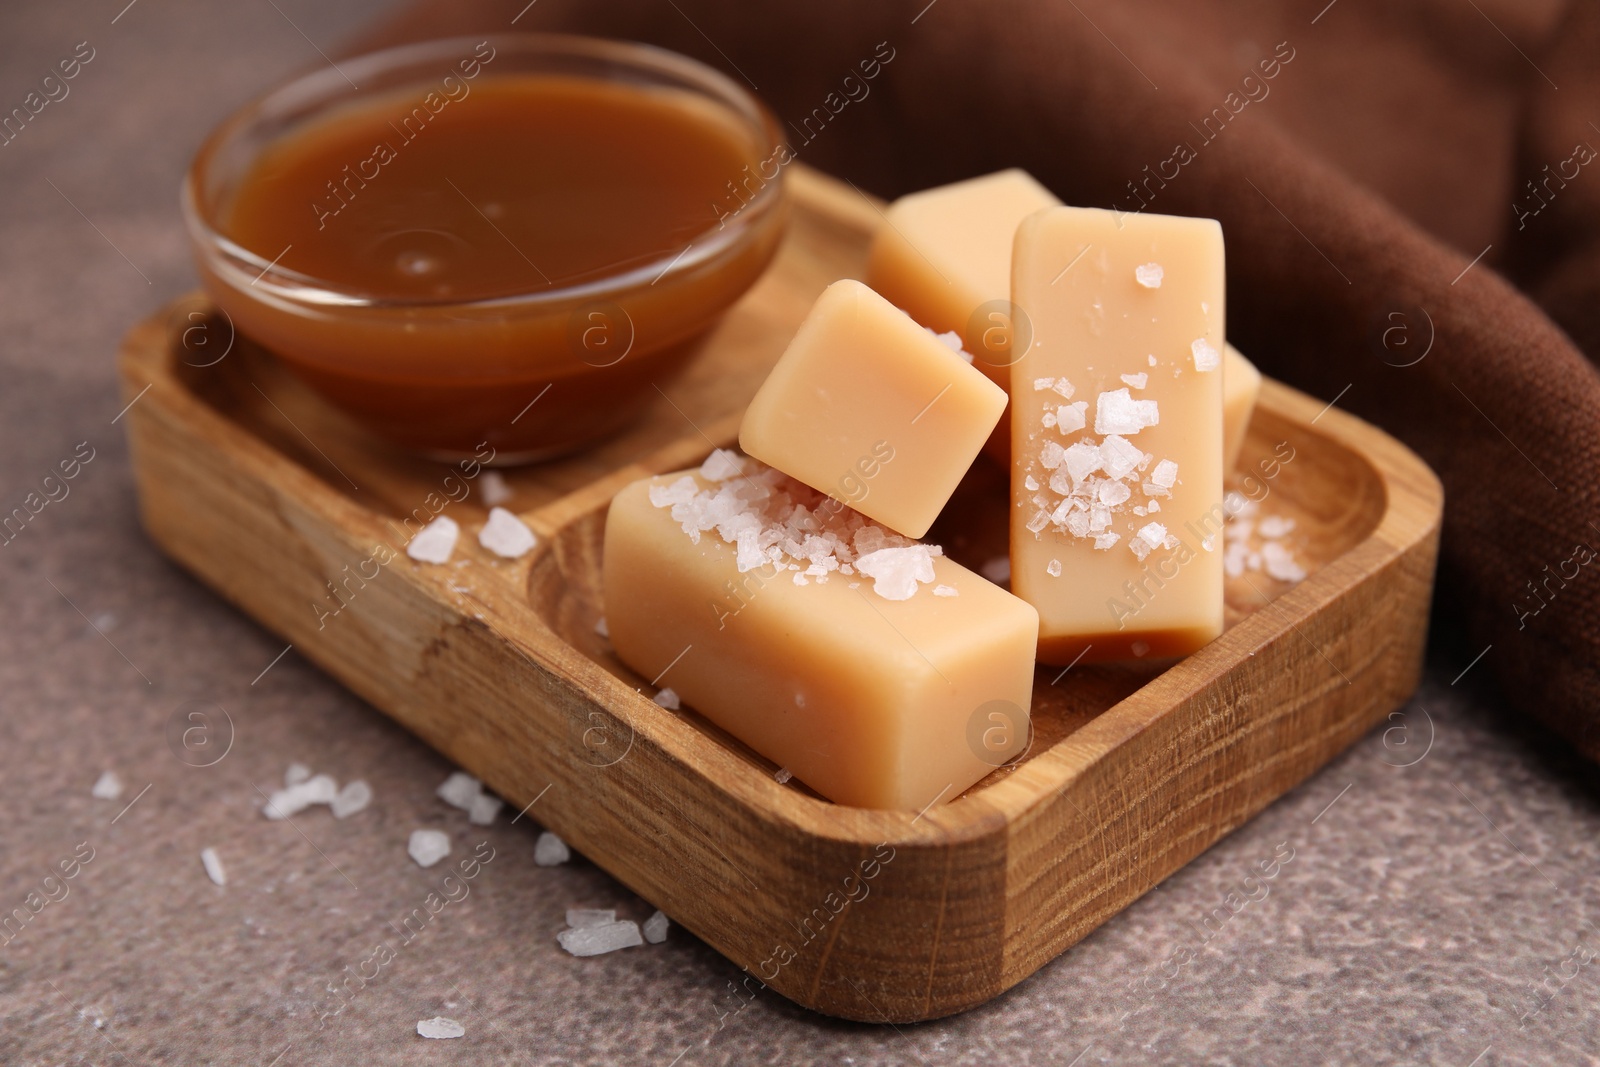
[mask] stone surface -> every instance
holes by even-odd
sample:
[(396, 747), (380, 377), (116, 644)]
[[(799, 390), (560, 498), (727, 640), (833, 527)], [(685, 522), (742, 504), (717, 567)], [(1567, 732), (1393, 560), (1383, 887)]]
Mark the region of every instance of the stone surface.
[[(825, 1020), (764, 991), (750, 1001), (730, 991), (741, 972), (681, 928), (658, 947), (575, 961), (552, 938), (571, 901), (605, 901), (634, 916), (653, 910), (588, 862), (534, 866), (537, 812), (481, 830), (451, 813), (456, 852), (434, 870), (418, 869), (395, 843), (443, 814), (432, 790), (452, 766), (291, 652), (251, 685), (284, 644), (162, 558), (139, 530), (111, 355), (126, 325), (192, 285), (175, 196), (188, 155), (215, 122), (286, 72), (322, 61), (273, 5), (168, 0), (88, 6), (19, 1), (0, 7), (0, 103), (9, 109), (82, 39), (98, 54), (20, 140), (0, 151), (0, 329), (0, 505), (15, 507), (45, 471), (87, 439), (97, 456), (23, 536), (0, 550), (0, 601), (10, 622), (0, 663), (0, 809), (7, 813), (0, 905), (15, 909), (49, 868), (86, 841), (95, 857), (0, 953), (0, 1063), (274, 1063), (281, 1067), (364, 1062), (433, 1065), (449, 1047), (415, 1036), (415, 1021), (442, 1015), (462, 1022), (473, 1062), (679, 1064), (1003, 1064), (1394, 1063), (1489, 1064), (1581, 1063), (1600, 1043), (1594, 964), (1585, 967), (1519, 1030), (1533, 984), (1556, 972), (1582, 942), (1600, 863), (1600, 796), (1593, 769), (1500, 711), (1483, 665), (1518, 648), (1497, 646), (1455, 686), (1449, 684), (1482, 649), (1438, 641), (1427, 685), (1397, 718), (1005, 997), (959, 1017), (896, 1029)], [(257, 813), (291, 761), (308, 756), (335, 779), (367, 779), (381, 799), (359, 819), (296, 818), (307, 836)], [(194, 700), (227, 712), (238, 735), (228, 756), (210, 768), (186, 767), (166, 747), (167, 719)], [(325, 51), (387, 4), (276, 2)], [(1195, 925), (1283, 842), (1296, 851), (1269, 888), (1204, 942)], [(494, 858), (408, 943), (391, 929), (485, 841)], [(397, 956), (351, 998), (326, 990), (387, 939)], [(202, 847), (227, 856), (229, 887), (221, 892), (194, 868)], [(87, 786), (107, 766), (126, 784), (119, 801), (94, 800)], [(148, 284), (46, 182), (49, 177), (139, 266)], [(106, 643), (62, 595), (92, 618), (111, 611), (120, 620)], [(1167, 979), (1161, 963), (1186, 946), (1194, 958)], [(892, 65), (851, 122), (888, 92)], [(1477, 25), (1484, 48), (1505, 45), (1488, 25)], [(1340, 4), (1315, 29), (1337, 31)]]

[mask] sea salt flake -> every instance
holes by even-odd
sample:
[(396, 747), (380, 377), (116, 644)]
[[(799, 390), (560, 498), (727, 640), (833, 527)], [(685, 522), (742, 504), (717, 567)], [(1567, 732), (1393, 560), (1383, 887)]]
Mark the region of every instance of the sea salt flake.
[(484, 503), (492, 507), (504, 504), (512, 499), (513, 494), (504, 478), (499, 472), (492, 470), (486, 470), (481, 474), (480, 485)]
[[(653, 701), (660, 706), (668, 710), (678, 710), (681, 705), (680, 697), (675, 690), (670, 687), (664, 687), (653, 697)], [(796, 574), (797, 578), (802, 576)]]
[(91, 790), (91, 794), (95, 799), (110, 800), (118, 799), (124, 790), (119, 777), (113, 771), (107, 770), (98, 777)]
[(1130, 387), (1141, 390), (1147, 388), (1148, 376), (1145, 372), (1133, 374), (1124, 374), (1120, 375), (1120, 380)]
[(616, 913), (614, 909), (572, 908), (567, 908), (565, 914), (566, 921), (569, 928), (574, 929), (610, 924), (616, 922)]
[(1075, 388), (1071, 382), (1065, 377), (1057, 377), (1052, 386), (1053, 390), (1065, 399), (1071, 399), (1075, 392)]
[(1172, 460), (1163, 459), (1157, 463), (1151, 473), (1149, 481), (1157, 486), (1167, 489), (1171, 489), (1177, 480), (1178, 470), (1178, 464)]
[(478, 535), (479, 544), (499, 556), (509, 559), (518, 559), (536, 546), (537, 539), (533, 532), (513, 513), (501, 507), (493, 507), (487, 522)]
[[(793, 776), (791, 771), (787, 768), (779, 768), (773, 776), (778, 784), (785, 784), (791, 780)], [(803, 707), (804, 703), (800, 695), (797, 693), (797, 706)]]
[(1098, 550), (1108, 550), (1116, 544), (1120, 539), (1120, 535), (1114, 532), (1105, 532), (1096, 536), (1094, 542), (1094, 548)]
[(469, 822), (474, 825), (487, 826), (492, 825), (503, 806), (503, 801), (487, 793), (482, 793), (474, 800), (468, 812)]
[(1035, 391), (1043, 391), (1052, 388), (1055, 379), (1051, 377), (1037, 378), (1033, 380), (1033, 386)]
[(907, 600), (914, 596), (920, 583), (934, 582), (933, 557), (927, 545), (910, 545), (904, 547), (884, 548), (860, 557), (855, 563), (856, 571), (874, 580), (874, 593), (886, 599), (897, 601)]
[(1127, 501), (1131, 496), (1131, 490), (1127, 485), (1121, 482), (1106, 481), (1099, 487), (1099, 500), (1102, 505), (1113, 508)]
[(626, 948), (639, 946), (644, 943), (638, 925), (630, 920), (563, 930), (556, 936), (562, 948), (574, 956), (585, 957), (603, 954)]
[(416, 1032), (420, 1037), (439, 1040), (459, 1038), (465, 1035), (465, 1030), (462, 1024), (455, 1020), (445, 1017), (437, 1016), (429, 1019), (419, 1020), (416, 1025)]
[(1218, 350), (1202, 337), (1192, 342), (1191, 348), (1195, 369), (1201, 372), (1206, 372), (1214, 370), (1218, 367), (1220, 358)]
[(1148, 366), (1153, 367), (1157, 366), (1157, 359), (1154, 354), (1150, 354), (1147, 356)]
[(420, 866), (424, 868), (432, 867), (449, 854), (451, 850), (450, 839), (445, 832), (434, 829), (419, 829), (413, 831), (409, 837), (407, 849), (409, 856)]
[(225, 869), (219, 856), (213, 847), (205, 847), (199, 855), (205, 872), (210, 880), (219, 887), (225, 886), (227, 881)]
[(1047, 470), (1054, 470), (1062, 464), (1064, 450), (1060, 444), (1054, 441), (1047, 441), (1042, 447), (1039, 454), (1040, 465)]
[(1099, 393), (1096, 406), (1095, 432), (1101, 434), (1136, 434), (1145, 428), (1159, 423), (1158, 401), (1133, 399), (1125, 387), (1118, 390)]
[(1041, 417), (1041, 424), (1046, 428), (1053, 428), (1057, 425), (1058, 417), (1056, 413), (1051, 411), (1045, 411)]
[(959, 596), (959, 590), (955, 587), (944, 584), (937, 584), (933, 590), (933, 594), (939, 597), (946, 598)]
[(331, 811), (335, 818), (342, 819), (366, 809), (372, 801), (373, 792), (369, 784), (363, 780), (357, 779), (349, 782), (342, 788), (331, 803)]
[(1111, 478), (1120, 480), (1126, 477), (1139, 467), (1147, 458), (1145, 454), (1121, 436), (1112, 434), (1106, 437), (1098, 450), (1099, 464)]
[(646, 942), (653, 944), (659, 944), (665, 942), (669, 928), (669, 920), (662, 911), (656, 910), (643, 924), (642, 933)]
[(957, 331), (948, 331), (940, 334), (930, 329), (927, 331), (955, 354), (968, 363), (974, 362), (974, 356), (965, 350), (963, 339)]
[(534, 854), (534, 861), (537, 866), (548, 867), (564, 864), (571, 858), (570, 850), (564, 841), (553, 833), (546, 831), (540, 834), (536, 842)]
[(1135, 271), (1136, 282), (1145, 288), (1156, 289), (1161, 287), (1164, 276), (1164, 269), (1160, 264), (1152, 262), (1136, 266)]
[(699, 468), (699, 475), (708, 481), (721, 482), (740, 476), (744, 473), (744, 464), (739, 454), (731, 450), (718, 448), (713, 450)]
[(479, 780), (465, 772), (455, 771), (436, 788), (436, 796), (451, 806), (466, 811), (471, 809), (473, 803), (482, 793), (482, 786)]
[(1264, 569), (1269, 576), (1282, 581), (1298, 583), (1307, 577), (1307, 572), (1294, 558), (1292, 552), (1278, 542), (1269, 542), (1262, 547), (1260, 554)]
[(407, 546), (406, 553), (411, 559), (421, 562), (441, 564), (448, 562), (459, 536), (459, 525), (448, 516), (440, 515), (415, 535)]
[(1055, 414), (1056, 430), (1064, 435), (1084, 429), (1086, 425), (1086, 417), (1087, 401), (1078, 401), (1071, 404), (1059, 406)]
[(1059, 577), (1062, 572), (1062, 566), (1059, 559), (1052, 559), (1047, 565), (1046, 570), (1049, 575), (1053, 577)]
[(1024, 477), (1024, 486), (1027, 491), (1032, 492), (1039, 490), (1040, 485), (1036, 479), (1031, 474)]

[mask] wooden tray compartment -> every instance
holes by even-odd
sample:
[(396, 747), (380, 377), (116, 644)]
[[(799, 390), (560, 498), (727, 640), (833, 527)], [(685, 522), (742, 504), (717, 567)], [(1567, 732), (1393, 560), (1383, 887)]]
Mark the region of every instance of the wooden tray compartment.
[[(920, 816), (837, 807), (796, 783), (778, 784), (772, 765), (691, 712), (658, 708), (596, 630), (602, 522), (610, 495), (634, 478), (697, 463), (712, 446), (732, 443), (742, 408), (817, 293), (833, 279), (859, 275), (879, 207), (849, 188), (795, 166), (793, 228), (773, 268), (707, 340), (702, 356), (629, 433), (581, 456), (506, 473), (516, 509), (542, 539), (531, 556), (511, 564), (480, 550), (473, 535), (487, 513), (476, 487), (448, 511), (464, 526), (455, 566), (417, 566), (401, 554), (370, 580), (346, 582), (382, 544), (402, 550), (401, 522), (433, 493), (447, 494), (452, 468), (403, 456), (371, 440), (190, 297), (133, 328), (120, 355), (128, 428), (145, 527), (171, 557), (519, 808), (539, 798), (530, 814), (762, 982), (806, 1007), (855, 1020), (904, 1022), (946, 1015), (988, 1000), (1021, 980), (1331, 759), (1411, 694), (1420, 672), (1442, 503), (1439, 482), (1415, 456), (1377, 429), (1268, 381), (1240, 465), (1247, 470), (1286, 442), (1295, 455), (1269, 483), (1268, 511), (1296, 519), (1295, 551), (1312, 575), (1292, 588), (1254, 573), (1228, 583), (1228, 632), (1204, 650), (1171, 666), (1040, 669), (1036, 682), (1034, 743), (1026, 757)], [(1003, 475), (979, 463), (936, 533), (954, 557), (973, 565), (1004, 550)], [(530, 398), (508, 398), (508, 417)]]

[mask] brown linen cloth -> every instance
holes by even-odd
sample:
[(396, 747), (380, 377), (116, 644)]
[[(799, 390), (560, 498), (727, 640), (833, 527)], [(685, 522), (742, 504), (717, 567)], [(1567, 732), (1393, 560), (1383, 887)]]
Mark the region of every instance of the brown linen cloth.
[[(1600, 4), (1525, 0), (1427, 0), (1400, 6), (1369, 0), (1148, 0), (912, 0), (908, 2), (679, 0), (425, 0), (364, 43), (518, 30), (580, 32), (648, 41), (693, 55), (753, 86), (784, 122), (800, 159), (885, 197), (1009, 166), (1025, 167), (1070, 204), (1218, 217), (1228, 240), (1229, 337), (1269, 374), (1356, 412), (1405, 441), (1436, 469), (1448, 492), (1436, 620), (1462, 626), (1517, 708), (1550, 724), (1592, 759), (1600, 759), (1600, 561), (1587, 549), (1600, 549), (1600, 378), (1591, 360), (1600, 354), (1600, 164)], [(892, 55), (867, 82), (858, 64)]]

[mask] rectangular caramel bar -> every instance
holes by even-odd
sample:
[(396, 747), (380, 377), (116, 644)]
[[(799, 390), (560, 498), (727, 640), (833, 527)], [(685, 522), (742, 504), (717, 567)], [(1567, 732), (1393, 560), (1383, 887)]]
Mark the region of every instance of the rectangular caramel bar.
[(1033, 339), (1026, 353), (1011, 369), (1012, 457), (1011, 588), (1041, 613), (1039, 659), (1049, 662), (1186, 655), (1215, 638), (1222, 630), (1224, 254), (1220, 226), (1212, 220), (1058, 207), (1031, 215), (1017, 230), (1012, 291)]
[(719, 452), (698, 472), (679, 472), (636, 482), (614, 497), (606, 523), (603, 594), (610, 637), (619, 657), (647, 681), (673, 689), (682, 701), (833, 801), (853, 806), (916, 811), (954, 797), (1026, 746), (1038, 618), (1031, 606), (927, 547), (898, 536), (769, 468)]

